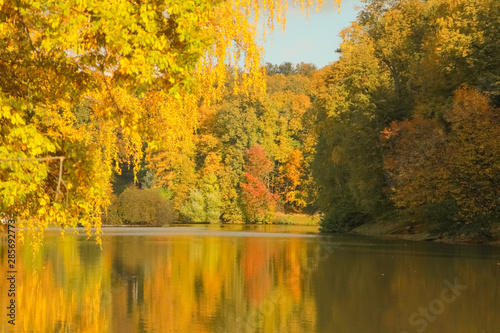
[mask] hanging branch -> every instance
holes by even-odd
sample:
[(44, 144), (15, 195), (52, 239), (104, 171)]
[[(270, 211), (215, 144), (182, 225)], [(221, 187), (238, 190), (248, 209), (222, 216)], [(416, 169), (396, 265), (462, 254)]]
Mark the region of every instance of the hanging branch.
[(16, 161), (19, 162), (40, 161), (46, 161), (55, 160), (59, 159), (60, 163), (59, 173), (58, 184), (57, 186), (55, 200), (57, 200), (60, 192), (60, 188), (62, 180), (63, 162), (65, 158), (64, 156), (53, 156), (55, 157), (51, 157), (29, 158), (16, 158), (4, 159), (0, 159), (0, 162)]

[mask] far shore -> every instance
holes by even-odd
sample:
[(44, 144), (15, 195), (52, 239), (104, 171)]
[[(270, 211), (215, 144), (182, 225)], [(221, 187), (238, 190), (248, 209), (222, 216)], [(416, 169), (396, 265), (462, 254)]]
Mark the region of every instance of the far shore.
[(500, 226), (497, 225), (493, 226), (491, 232), (494, 239), (474, 238), (466, 235), (450, 236), (445, 234), (437, 235), (430, 232), (428, 227), (423, 224), (412, 226), (408, 225), (408, 223), (394, 222), (378, 222), (376, 223), (364, 224), (352, 230), (348, 233), (362, 235), (379, 237), (387, 239), (401, 239), (415, 241), (439, 242), (457, 244), (477, 244), (500, 245)]
[[(356, 228), (346, 233), (389, 239), (402, 239), (411, 241), (432, 242), (438, 242), (458, 244), (484, 244), (500, 246), (500, 225), (493, 225), (491, 232), (493, 239), (479, 238), (475, 238), (465, 235), (451, 236), (444, 234), (437, 235), (430, 232), (429, 227), (423, 224), (413, 225), (399, 221), (386, 221), (388, 222), (367, 223)], [(243, 222), (239, 223), (223, 224), (197, 223), (176, 223), (159, 226), (140, 224), (125, 224), (121, 225), (103, 224), (102, 228), (122, 227), (133, 228), (156, 227), (166, 227), (180, 225), (197, 225), (201, 226), (208, 225), (232, 225), (265, 226), (278, 225), (301, 226), (316, 226), (320, 229), (320, 215), (292, 214), (277, 213), (273, 223), (261, 223), (247, 224)], [(82, 229), (84, 228), (80, 223), (76, 228)], [(50, 225), (49, 228), (56, 228), (56, 225)], [(66, 230), (74, 229), (69, 227)]]

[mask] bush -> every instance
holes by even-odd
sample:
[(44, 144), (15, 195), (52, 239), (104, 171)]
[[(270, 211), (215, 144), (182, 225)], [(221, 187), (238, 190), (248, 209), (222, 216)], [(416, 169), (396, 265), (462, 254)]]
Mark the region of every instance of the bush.
[(291, 216), (283, 215), (279, 215), (281, 216), (276, 216), (274, 220), (274, 224), (290, 225), (294, 224), (293, 220)]
[(118, 198), (114, 200), (108, 210), (105, 222), (113, 225), (128, 224), (145, 225), (160, 226), (164, 224), (173, 223), (178, 219), (173, 207), (173, 204), (161, 190), (153, 189), (137, 189), (134, 185), (126, 189)]
[(107, 210), (107, 214), (103, 214), (102, 219), (102, 223), (108, 225), (122, 225), (123, 223), (122, 219), (120, 218), (118, 210), (119, 206), (119, 198), (115, 195), (114, 194), (111, 200), (111, 204), (108, 208)]
[(438, 203), (424, 205), (421, 210), (424, 220), (431, 222), (436, 226), (430, 231), (435, 234), (445, 234), (452, 237), (464, 237), (470, 240), (485, 241), (489, 241), (493, 239), (493, 235), (491, 231), (491, 226), (496, 220), (494, 214), (486, 214), (474, 216), (467, 221), (461, 220), (459, 213), (459, 207), (453, 199), (449, 199)]
[(448, 199), (437, 203), (424, 204), (416, 214), (423, 221), (427, 223), (431, 223), (436, 226), (430, 232), (437, 233), (450, 232), (454, 230), (458, 227), (457, 220), (458, 207), (456, 203), (453, 199)]
[(207, 219), (205, 209), (205, 199), (202, 192), (197, 189), (190, 191), (190, 195), (188, 199), (180, 208), (180, 213), (190, 221), (196, 223), (207, 222)]
[(207, 174), (202, 180), (201, 188), (192, 190), (191, 189), (189, 197), (183, 204), (180, 209), (181, 215), (189, 221), (197, 223), (220, 223), (221, 219), (222, 198), (221, 195), (218, 180), (215, 174)]
[(352, 210), (347, 208), (343, 208), (336, 210), (331, 214), (324, 217), (320, 222), (320, 232), (327, 232), (340, 233), (347, 232), (359, 226), (373, 221), (373, 217), (369, 214), (363, 212), (357, 211)]

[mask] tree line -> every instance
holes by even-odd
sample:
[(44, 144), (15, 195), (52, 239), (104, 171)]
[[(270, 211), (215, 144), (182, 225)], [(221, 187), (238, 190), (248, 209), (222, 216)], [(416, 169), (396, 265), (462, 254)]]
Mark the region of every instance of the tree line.
[[(50, 221), (65, 227), (83, 219), (87, 228), (100, 225), (102, 216), (114, 223), (128, 223), (172, 221), (227, 223), (273, 223), (276, 212), (322, 214), (321, 230), (343, 232), (362, 224), (398, 219), (409, 225), (424, 224), (433, 231), (488, 236), (491, 225), (500, 220), (500, 146), (499, 139), (500, 75), (500, 2), (492, 0), (366, 0), (356, 20), (343, 31), (338, 60), (323, 68), (304, 63), (260, 66), (258, 59), (259, 49), (252, 39), (256, 32), (232, 4), (215, 2), (195, 8), (184, 2), (166, 7), (162, 2), (132, 6), (125, 0), (119, 14), (108, 17), (106, 12), (71, 2), (59, 4), (5, 2), (1, 8), (2, 28), (0, 63), (8, 75), (1, 78), (2, 115), (0, 158), (64, 156), (62, 182), (59, 163), (0, 163), (2, 212), (23, 217), (34, 225), (44, 226)], [(138, 197), (149, 197), (153, 208), (125, 214), (123, 210), (139, 203)], [(125, 188), (126, 171), (143, 189)], [(241, 69), (237, 60), (228, 65), (226, 59), (243, 55), (249, 59)], [(231, 41), (237, 41), (239, 49), (231, 53)], [(270, 9), (267, 2), (256, 10)]]
[[(199, 125), (189, 152), (181, 156), (155, 157), (149, 164), (159, 182), (171, 189), (175, 206), (187, 220), (222, 222), (272, 222), (275, 211), (310, 213), (321, 212), (323, 231), (347, 231), (363, 223), (399, 220), (409, 226), (423, 224), (431, 231), (489, 237), (491, 224), (500, 221), (500, 117), (500, 85), (499, 4), (495, 1), (367, 1), (356, 21), (343, 31), (339, 60), (319, 70), (312, 64), (266, 64), (266, 94), (262, 96), (229, 93), (216, 105), (200, 111)], [(160, 170), (161, 162), (171, 166)]]
[(367, 1), (356, 22), (342, 32), (343, 41), (338, 61), (320, 71), (315, 102), (319, 126), (313, 175), (318, 185), (318, 206), (325, 214), (323, 229), (334, 231), (348, 230), (364, 222), (400, 219), (411, 225), (424, 223), (432, 231), (454, 234), (469, 233), (480, 237), (489, 236), (490, 224), (500, 221), (500, 124), (499, 120), (500, 92), (500, 45), (497, 41), (500, 36), (500, 4), (496, 1), (380, 1)]
[[(262, 47), (257, 44), (260, 18), (265, 17), (265, 30), (272, 31), (276, 23), (285, 25), (286, 2), (237, 0), (219, 1), (152, 0), (147, 2), (123, 0), (111, 2), (104, 0), (91, 1), (1, 0), (0, 5), (0, 147), (0, 217), (15, 217), (20, 225), (20, 240), (25, 226), (35, 237), (35, 250), (49, 223), (64, 227), (83, 224), (90, 235), (94, 233), (100, 241), (102, 215), (111, 203), (113, 174), (122, 172), (122, 166), (129, 164), (136, 178), (145, 154), (176, 153), (180, 150), (188, 150), (197, 121), (198, 108), (208, 108), (221, 100), (228, 82), (227, 64), (234, 68), (232, 89), (236, 92), (263, 94), (264, 71), (260, 63)], [(312, 1), (292, 1), (306, 11), (313, 6)], [(324, 1), (319, 1), (313, 5), (321, 6)]]

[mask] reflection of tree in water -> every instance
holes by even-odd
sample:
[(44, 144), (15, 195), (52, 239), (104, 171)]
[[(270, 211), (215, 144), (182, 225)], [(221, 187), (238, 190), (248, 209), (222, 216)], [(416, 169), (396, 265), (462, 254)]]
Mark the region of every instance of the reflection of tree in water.
[(92, 241), (90, 241), (82, 237), (78, 239), (78, 252), (81, 264), (87, 268), (92, 269), (96, 269), (96, 262), (99, 262), (103, 252), (99, 246), (99, 245)]
[(140, 237), (127, 237), (125, 241), (122, 237), (112, 237), (110, 242), (105, 241), (103, 247), (109, 256), (110, 295), (111, 305), (112, 320), (109, 324), (114, 328), (110, 331), (129, 331), (144, 332), (145, 301), (146, 302), (144, 294), (145, 286), (145, 273), (150, 265), (147, 261), (149, 257), (149, 248), (145, 245), (147, 239)]
[(373, 243), (345, 244), (335, 248), (331, 254), (321, 261), (311, 277), (313, 291), (318, 312), (318, 332), (352, 332), (354, 326), (358, 332), (387, 332), (414, 331), (421, 326), (411, 326), (410, 316), (415, 313), (419, 316), (414, 318), (413, 323), (422, 318), (419, 314), (420, 308), (427, 307), (433, 300), (440, 299), (442, 290), (447, 287), (445, 280), (467, 286), (467, 288), (455, 302), (446, 305), (444, 311), (435, 317), (435, 321), (429, 324), (429, 332), (480, 332), (479, 327), (494, 328), (498, 329), (500, 322), (488, 313), (500, 307), (500, 302), (496, 296), (500, 291), (497, 283), (491, 283), (500, 277), (500, 272), (491, 270), (491, 265), (494, 261), (490, 247), (455, 246), (447, 244), (432, 244), (413, 242), (373, 241)]
[[(407, 321), (410, 315), (440, 296), (444, 279), (451, 281), (456, 277), (468, 288), (430, 324), (429, 332), (498, 332), (499, 317), (491, 317), (492, 309), (500, 309), (497, 262), (499, 251), (495, 248), (369, 240), (359, 237), (336, 236), (331, 238), (216, 237), (177, 236), (166, 240), (159, 237), (105, 236), (102, 251), (90, 242), (78, 241), (78, 237), (68, 236), (46, 245), (40, 252), (33, 268), (31, 252), (20, 253), (21, 266), (26, 268), (19, 280), (19, 316), (30, 319), (26, 327), (35, 332), (287, 332), (354, 332), (378, 332), (414, 331)], [(0, 260), (0, 269), (7, 270), (6, 261)], [(6, 298), (0, 298), (0, 306), (6, 306)], [(28, 268), (36, 270), (38, 275), (33, 275)], [(6, 292), (1, 284), (0, 293)]]
[(127, 265), (124, 264), (122, 256), (114, 256), (113, 258), (111, 272), (111, 287), (112, 293), (120, 292), (125, 286), (126, 290), (126, 301), (127, 315), (131, 315), (134, 309), (134, 306), (141, 306), (144, 302), (144, 270), (143, 265), (137, 264), (133, 266)]
[[(47, 237), (41, 250), (34, 257), (31, 247), (19, 247), (17, 253), (17, 265), (22, 269), (18, 271), (17, 282), (16, 303), (18, 307), (16, 327), (21, 327), (22, 332), (104, 332), (108, 331), (109, 315), (105, 305), (102, 301), (102, 293), (107, 288), (106, 273), (102, 271), (103, 263), (103, 256), (85, 248), (92, 243), (78, 244), (78, 237), (74, 235), (67, 235), (63, 237)], [(93, 255), (94, 257), (83, 259), (86, 255)]]

